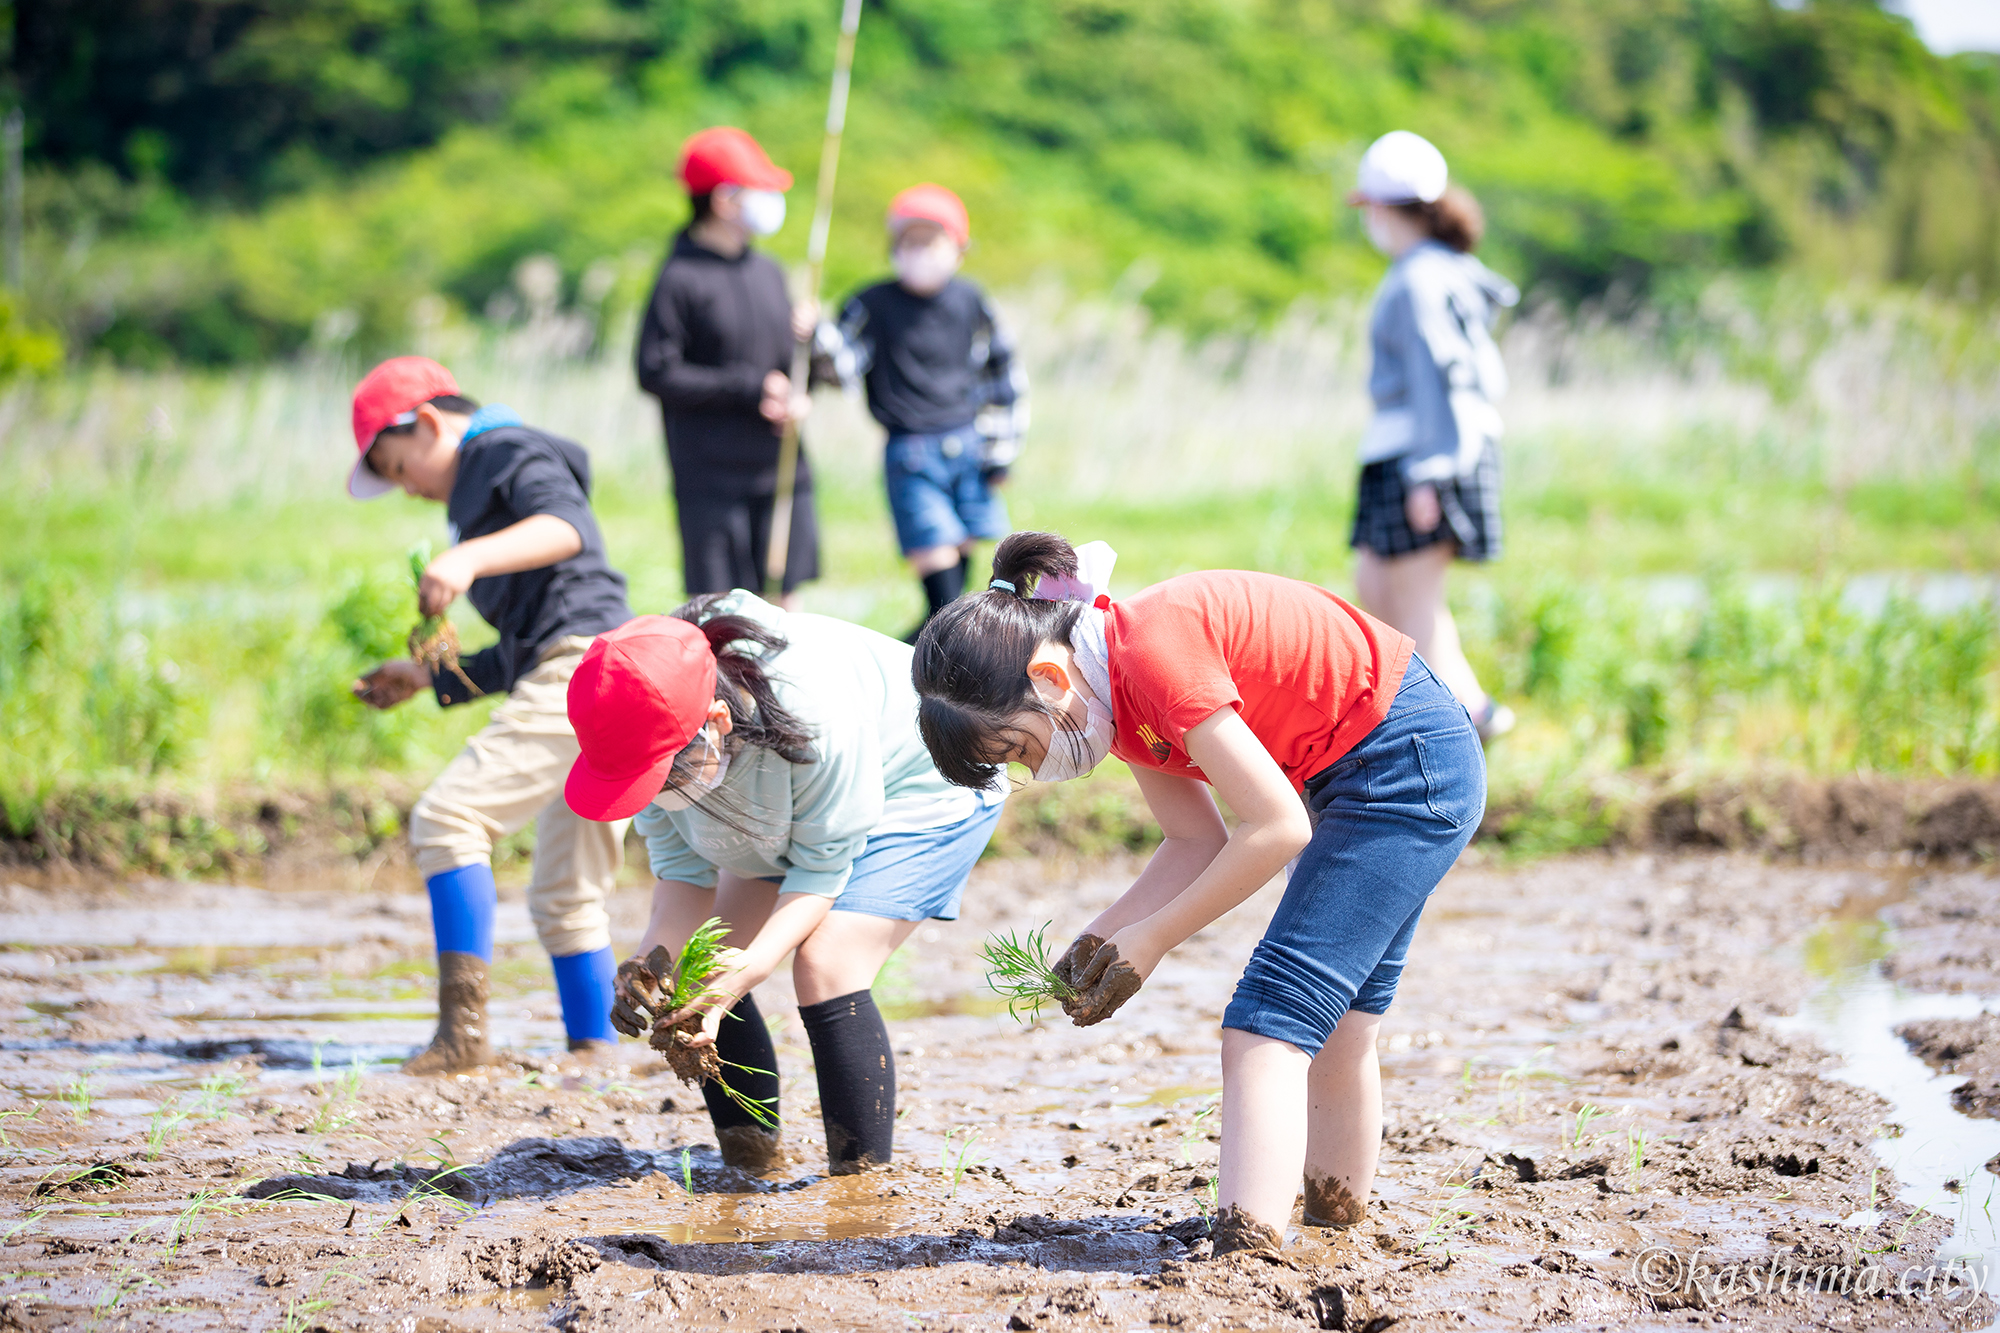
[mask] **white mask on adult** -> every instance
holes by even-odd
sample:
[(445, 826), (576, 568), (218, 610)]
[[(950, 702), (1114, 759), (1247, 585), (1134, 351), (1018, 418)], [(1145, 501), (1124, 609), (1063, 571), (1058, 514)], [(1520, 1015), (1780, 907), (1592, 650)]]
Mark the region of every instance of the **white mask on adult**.
[(1115, 736), (1113, 715), (1093, 698), (1084, 700), (1087, 721), (1081, 731), (1058, 727), (1052, 733), (1047, 753), (1033, 775), (1040, 782), (1062, 782), (1086, 776), (1108, 756)]
[(654, 804), (667, 811), (687, 809), (717, 789), (726, 777), (730, 761), (730, 754), (711, 734), (710, 728), (706, 727), (697, 735), (708, 751), (698, 763), (695, 775), (678, 785), (665, 788), (656, 796)]
[(1364, 224), (1367, 236), (1372, 246), (1382, 253), (1393, 257), (1397, 255), (1400, 237), (1379, 207), (1367, 207), (1364, 216)]
[(900, 284), (917, 296), (933, 296), (943, 289), (959, 268), (962, 256), (957, 244), (947, 235), (938, 235), (927, 244), (899, 244), (893, 252), (892, 261)]
[(743, 189), (737, 193), (741, 224), (752, 235), (765, 236), (775, 234), (783, 226), (786, 215), (786, 196), (778, 191)]

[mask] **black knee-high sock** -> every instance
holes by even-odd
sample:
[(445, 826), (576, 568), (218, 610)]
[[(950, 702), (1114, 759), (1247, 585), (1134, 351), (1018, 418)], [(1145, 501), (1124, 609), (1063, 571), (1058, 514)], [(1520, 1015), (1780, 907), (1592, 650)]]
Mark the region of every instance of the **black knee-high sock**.
[(869, 991), (864, 990), (800, 1008), (815, 1062), (832, 1175), (850, 1174), (891, 1161), (895, 1116), (895, 1078), (893, 1057), (886, 1027)]
[[(753, 996), (745, 994), (721, 1022), (715, 1048), (725, 1064), (720, 1078), (705, 1081), (701, 1090), (716, 1130), (760, 1124), (757, 1118), (725, 1094), (720, 1085), (724, 1082), (751, 1101), (763, 1104), (771, 1120), (777, 1119), (779, 1086), (776, 1055), (771, 1037)], [(753, 1074), (749, 1070), (768, 1071)]]
[(962, 555), (957, 564), (923, 576), (921, 581), (927, 600), (927, 617), (934, 614), (963, 593), (967, 572), (967, 562)]

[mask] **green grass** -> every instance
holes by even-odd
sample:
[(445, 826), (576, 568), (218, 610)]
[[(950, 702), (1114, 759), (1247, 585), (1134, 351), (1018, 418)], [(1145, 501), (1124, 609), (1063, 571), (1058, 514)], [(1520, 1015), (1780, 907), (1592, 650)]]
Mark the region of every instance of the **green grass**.
[[(1619, 784), (1698, 782), (1756, 772), (1990, 776), (2000, 770), (2000, 629), (1988, 604), (1930, 611), (1908, 594), (1865, 606), (1852, 579), (1977, 574), (2000, 567), (2000, 344), (1972, 312), (1924, 297), (1825, 298), (1720, 288), (1703, 298), (1721, 343), (1676, 326), (1525, 320), (1506, 344), (1517, 387), (1508, 404), (1505, 558), (1453, 572), (1452, 603), (1481, 679), (1521, 712), (1521, 728), (1491, 753), (1492, 799), (1510, 846), (1530, 852), (1593, 843), (1613, 835)], [(486, 719), (492, 700), (441, 711), (427, 695), (384, 714), (348, 696), (355, 674), (405, 651), (413, 616), (406, 551), (444, 536), (442, 507), (399, 496), (357, 505), (343, 496), (345, 395), (354, 367), (317, 363), (229, 376), (89, 373), (0, 396), (10, 426), (0, 449), (0, 811), (12, 836), (67, 847), (98, 828), (130, 862), (193, 873), (258, 854), (258, 833), (233, 831), (205, 814), (212, 793), (421, 786)], [(1014, 523), (1107, 540), (1120, 552), (1115, 595), (1193, 568), (1262, 568), (1351, 593), (1352, 442), (1364, 418), (1359, 308), (1324, 311), (1265, 335), (1189, 345), (1114, 308), (1064, 305), (1037, 295), (1020, 303), (1038, 425), (1008, 494)], [(592, 447), (599, 521), (639, 612), (664, 612), (682, 600), (678, 548), (656, 423), (615, 348), (597, 361), (522, 362), (518, 347), (446, 347), (463, 382)], [(879, 478), (879, 435), (851, 402), (821, 394), (811, 429), (827, 577), (805, 590), (805, 606), (898, 635), (916, 619), (922, 597), (896, 555)], [(1098, 853), (1144, 846), (1147, 827), (1131, 781), (1110, 764), (1096, 780), (1025, 793), (1009, 821), (1025, 840)], [(401, 833), (394, 802), (366, 796), (333, 813), (358, 855)], [(468, 611), (459, 618), (469, 652), (491, 636)], [(184, 794), (170, 809), (143, 804), (160, 791)]]

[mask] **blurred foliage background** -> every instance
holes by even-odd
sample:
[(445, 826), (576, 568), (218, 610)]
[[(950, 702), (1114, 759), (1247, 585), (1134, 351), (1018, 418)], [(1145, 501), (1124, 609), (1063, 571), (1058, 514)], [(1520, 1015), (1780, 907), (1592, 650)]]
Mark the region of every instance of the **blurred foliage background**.
[[(1301, 295), (1362, 291), (1382, 267), (1337, 201), (1366, 142), (1399, 125), (1430, 135), (1489, 209), (1492, 262), (1546, 297), (1673, 301), (1717, 269), (1752, 268), (1990, 292), (2000, 280), (2000, 66), (1988, 55), (1933, 56), (1902, 19), (1857, 0), (1240, 0), (870, 0), (864, 11), (831, 277), (836, 291), (881, 268), (880, 209), (902, 184), (937, 178), (965, 194), (975, 217), (977, 274), (1002, 289), (1049, 277), (1078, 292), (1122, 290), (1180, 325), (1205, 331), (1273, 318)], [(686, 204), (671, 177), (678, 143), (696, 127), (726, 121), (752, 129), (805, 186), (775, 250), (800, 253), (838, 7), (832, 0), (9, 0), (7, 79), (27, 110), (29, 277), (22, 319), (61, 333), (72, 355), (145, 365), (244, 363), (317, 345), (385, 352), (439, 321), (523, 313), (513, 274), (532, 255), (554, 258), (552, 300), (621, 332)]]

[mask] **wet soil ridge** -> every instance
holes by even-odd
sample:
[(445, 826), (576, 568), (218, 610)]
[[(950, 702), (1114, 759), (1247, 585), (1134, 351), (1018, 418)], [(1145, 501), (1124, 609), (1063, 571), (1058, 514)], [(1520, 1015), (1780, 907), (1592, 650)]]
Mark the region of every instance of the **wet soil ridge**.
[(2000, 995), (2000, 888), (1986, 872), (1943, 869), (1911, 876), (1904, 900), (1889, 905), (1880, 913), (1883, 921), (1894, 930), (1894, 952), (1880, 962), (1883, 974), (1896, 984), (1917, 990), (1984, 995)]
[(1917, 1056), (1939, 1074), (1962, 1074), (1969, 1077), (1951, 1091), (1952, 1105), (1964, 1115), (2000, 1120), (2000, 1017), (1988, 1012), (1971, 1018), (1918, 1020), (1895, 1029)]
[(423, 1168), (399, 1161), (388, 1165), (351, 1163), (341, 1172), (324, 1175), (285, 1174), (264, 1180), (242, 1191), (246, 1199), (330, 1199), (385, 1203), (433, 1190), (481, 1206), (503, 1199), (548, 1198), (656, 1176), (691, 1185), (694, 1192), (758, 1193), (783, 1189), (725, 1164), (711, 1145), (688, 1145), (685, 1167), (680, 1147), (651, 1151), (633, 1150), (616, 1138), (593, 1137), (569, 1139), (531, 1138), (508, 1145), (479, 1165)]
[[(1525, 791), (1494, 794), (1475, 841), (1554, 851), (1584, 845), (1622, 849), (1763, 851), (1812, 858), (1910, 850), (1932, 856), (1993, 856), (2000, 851), (2000, 783), (1793, 776), (1705, 782), (1698, 786), (1633, 773), (1614, 791)], [(105, 788), (61, 792), (0, 823), (0, 867), (130, 875), (220, 875), (273, 882), (287, 874), (328, 874), (363, 864), (377, 880), (414, 888), (419, 882), (401, 837), (417, 789), (392, 781), (308, 791)], [(1000, 855), (1073, 860), (1148, 847), (1159, 837), (1136, 798), (1053, 804), (1045, 795), (1010, 802), (993, 842)]]

